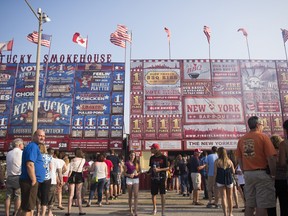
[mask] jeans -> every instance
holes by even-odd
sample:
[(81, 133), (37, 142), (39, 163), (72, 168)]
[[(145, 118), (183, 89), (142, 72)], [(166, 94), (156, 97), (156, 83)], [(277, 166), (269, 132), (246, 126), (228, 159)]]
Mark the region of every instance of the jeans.
[(101, 178), (103, 179), (98, 179), (98, 182), (94, 183), (91, 184), (90, 189), (89, 197), (89, 201), (93, 199), (95, 191), (97, 188), (98, 202), (99, 203), (103, 202), (102, 201), (103, 188), (106, 181), (106, 178)]
[(181, 177), (181, 188), (182, 194), (188, 193), (188, 174), (186, 173), (187, 174), (182, 174)]

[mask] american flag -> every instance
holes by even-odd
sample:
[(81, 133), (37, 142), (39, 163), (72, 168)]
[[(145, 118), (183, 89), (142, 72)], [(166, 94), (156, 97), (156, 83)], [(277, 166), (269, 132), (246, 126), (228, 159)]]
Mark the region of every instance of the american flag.
[[(41, 45), (46, 47), (50, 47), (51, 35), (42, 34), (41, 37)], [(33, 33), (28, 34), (27, 39), (29, 41), (33, 43), (39, 44), (38, 43), (38, 32), (34, 31)]]
[(282, 33), (282, 35), (284, 43), (286, 43), (286, 42), (288, 39), (288, 30), (284, 29), (281, 29)]
[(243, 28), (239, 28), (238, 30), (239, 31), (237, 32), (242, 31), (243, 34), (246, 38), (248, 35), (247, 31)]
[(170, 31), (167, 27), (164, 27), (165, 32), (167, 33), (167, 37), (170, 42), (171, 31), (170, 33)]
[(207, 38), (208, 43), (210, 44), (210, 40), (211, 34), (210, 28), (208, 26), (204, 26), (203, 31)]
[(124, 25), (118, 24), (117, 27), (116, 32), (119, 38), (125, 41), (127, 41), (131, 43), (132, 42), (131, 35), (129, 35), (128, 30), (128, 28)]
[(113, 32), (115, 33), (111, 33), (110, 38), (110, 42), (117, 46), (119, 46), (123, 48), (127, 47), (126, 46), (125, 42), (122, 38), (118, 36), (117, 32)]

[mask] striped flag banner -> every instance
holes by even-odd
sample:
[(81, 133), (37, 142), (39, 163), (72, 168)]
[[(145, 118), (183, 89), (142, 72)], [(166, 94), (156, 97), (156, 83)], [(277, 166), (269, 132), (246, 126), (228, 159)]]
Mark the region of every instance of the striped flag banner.
[(288, 39), (288, 30), (284, 29), (281, 29), (282, 33), (282, 35), (284, 43), (286, 43), (286, 42)]
[[(51, 35), (42, 34), (41, 37), (41, 45), (46, 47), (50, 47), (51, 37)], [(29, 41), (33, 43), (36, 43), (37, 45), (38, 41), (38, 32), (34, 31), (33, 33), (28, 34), (27, 39)]]
[(243, 28), (239, 28), (238, 31), (238, 32), (241, 31), (246, 38), (248, 35), (247, 31)]
[(207, 38), (208, 43), (210, 44), (210, 40), (211, 34), (210, 28), (208, 26), (204, 26), (203, 31)]
[(170, 42), (171, 33), (170, 30), (166, 27), (164, 27), (165, 32), (167, 33), (167, 37)]
[(126, 48), (126, 46), (125, 41), (121, 38), (123, 37), (119, 37), (117, 33), (118, 32), (113, 32), (115, 33), (111, 33), (110, 38), (110, 42), (115, 45), (118, 46), (123, 47), (121, 48)]
[(120, 38), (125, 41), (127, 41), (131, 43), (132, 41), (130, 34), (128, 33), (128, 29), (125, 25), (119, 24), (117, 26), (116, 32), (119, 38)]

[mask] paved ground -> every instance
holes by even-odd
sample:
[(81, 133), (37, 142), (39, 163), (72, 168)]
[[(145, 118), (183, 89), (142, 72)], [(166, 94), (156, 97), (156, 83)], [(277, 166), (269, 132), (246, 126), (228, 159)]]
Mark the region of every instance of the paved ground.
[[(192, 205), (192, 201), (188, 197), (184, 197), (175, 193), (177, 192), (167, 191), (166, 210), (165, 216), (192, 216), (212, 216), (223, 215), (222, 209), (216, 209), (206, 208), (206, 206), (196, 206)], [(125, 215), (129, 215), (128, 208), (127, 194), (124, 194), (118, 198), (120, 199), (110, 201), (110, 205), (104, 205), (101, 207), (97, 207), (95, 203), (97, 201), (92, 202), (91, 207), (83, 207), (84, 210), (88, 216), (97, 215), (101, 216), (108, 215), (112, 216)], [(138, 215), (151, 215), (152, 209), (152, 205), (151, 196), (149, 191), (139, 191), (139, 204)], [(239, 209), (234, 209), (233, 214), (235, 216), (242, 216), (245, 214), (241, 212), (243, 205), (242, 201)], [(66, 213), (67, 207), (65, 210), (61, 210), (57, 209), (54, 210), (54, 215), (60, 216)], [(158, 211), (157, 215), (161, 216), (160, 199), (159, 195), (157, 199), (158, 207)], [(72, 207), (72, 211), (71, 215), (78, 215), (78, 207)], [(4, 215), (4, 205), (1, 200), (0, 209), (0, 215)], [(201, 202), (207, 204), (208, 200), (201, 200)], [(64, 202), (64, 206), (68, 207), (67, 206), (67, 198)], [(202, 193), (199, 197), (203, 197)]]

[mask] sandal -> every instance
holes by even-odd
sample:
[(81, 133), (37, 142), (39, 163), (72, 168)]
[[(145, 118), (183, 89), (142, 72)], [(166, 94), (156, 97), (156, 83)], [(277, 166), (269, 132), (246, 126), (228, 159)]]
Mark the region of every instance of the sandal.
[(62, 206), (57, 206), (58, 209), (63, 210), (64, 210), (64, 207)]

